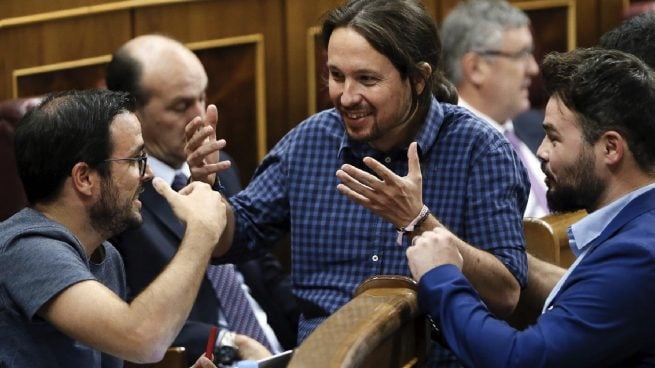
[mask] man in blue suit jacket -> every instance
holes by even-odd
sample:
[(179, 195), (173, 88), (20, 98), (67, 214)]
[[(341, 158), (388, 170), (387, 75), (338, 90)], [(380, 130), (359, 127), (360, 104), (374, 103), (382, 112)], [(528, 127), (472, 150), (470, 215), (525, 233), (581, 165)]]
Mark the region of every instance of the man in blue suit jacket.
[(652, 148), (655, 137), (655, 75), (640, 59), (619, 51), (596, 49), (583, 49), (564, 54), (547, 55), (542, 68), (546, 90), (550, 96), (544, 122), (546, 138), (537, 151), (547, 177), (549, 206), (557, 212), (585, 208), (590, 214), (569, 228), (569, 242), (578, 259), (567, 271), (532, 258), (529, 264), (528, 295), (544, 302), (543, 312), (536, 323), (522, 331), (517, 331), (491, 314), (461, 272), (463, 262), (457, 245), (460, 241), (443, 227), (416, 237), (407, 254), (413, 275), (419, 282), (419, 301), (422, 309), (428, 313), (453, 351), (469, 367), (548, 367), (655, 366), (655, 273), (655, 152)]
[[(153, 173), (172, 184), (176, 175), (182, 174), (185, 182), (190, 173), (184, 150), (184, 127), (191, 119), (206, 114), (205, 95), (208, 79), (204, 68), (196, 56), (181, 43), (161, 35), (148, 35), (135, 38), (124, 45), (117, 51), (107, 69), (107, 84), (110, 89), (127, 91), (135, 96), (137, 103), (137, 115), (142, 125), (145, 147)], [(124, 258), (130, 295), (136, 295), (164, 269), (176, 252), (184, 231), (184, 225), (177, 220), (167, 202), (147, 182), (140, 197), (142, 203), (143, 225), (139, 228), (119, 235), (112, 240)], [(296, 343), (298, 310), (290, 285), (290, 281), (275, 257), (268, 253), (256, 259), (236, 265), (252, 297), (250, 303), (266, 335), (267, 342), (277, 351), (294, 347)], [(189, 359), (199, 356), (204, 351), (210, 328), (214, 324), (229, 330), (229, 321), (220, 322), (225, 318), (215, 291), (209, 279), (205, 277), (188, 320), (173, 345), (187, 348)], [(232, 168), (221, 173), (220, 180), (226, 197), (236, 193), (242, 189), (236, 170)], [(257, 344), (251, 344), (254, 340), (245, 339), (244, 343), (239, 344), (239, 349), (262, 348)], [(228, 163), (232, 159), (222, 151), (220, 159)], [(207, 111), (216, 113), (215, 107), (211, 106)]]

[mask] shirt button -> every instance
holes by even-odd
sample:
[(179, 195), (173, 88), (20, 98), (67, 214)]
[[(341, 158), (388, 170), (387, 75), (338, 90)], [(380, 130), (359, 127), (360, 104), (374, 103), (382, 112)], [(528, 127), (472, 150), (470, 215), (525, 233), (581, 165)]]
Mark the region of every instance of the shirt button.
[(373, 262), (377, 262), (379, 259), (378, 255), (373, 255), (371, 258), (371, 259)]
[(392, 160), (391, 157), (385, 157), (384, 161), (386, 162), (384, 163), (391, 163)]

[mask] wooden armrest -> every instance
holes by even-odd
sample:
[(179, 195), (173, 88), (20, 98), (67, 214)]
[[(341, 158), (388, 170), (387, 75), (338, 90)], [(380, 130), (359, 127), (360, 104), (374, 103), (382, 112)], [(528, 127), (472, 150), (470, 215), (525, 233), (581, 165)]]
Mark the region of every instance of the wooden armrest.
[(574, 255), (570, 250), (568, 245), (567, 228), (572, 224), (576, 222), (587, 214), (583, 209), (579, 211), (563, 213), (553, 214), (540, 218), (526, 218), (523, 220), (526, 245), (527, 251), (539, 259), (567, 268), (574, 262)]
[(377, 367), (410, 367), (422, 363), (427, 356), (429, 344), (429, 329), (424, 317), (419, 314), (416, 296), (416, 281), (403, 276), (375, 276), (362, 283), (358, 289), (354, 298), (338, 310), (325, 321), (296, 349), (288, 367)]
[(160, 362), (147, 364), (139, 364), (126, 361), (124, 363), (124, 368), (188, 368), (187, 357), (186, 351), (184, 347), (171, 347), (167, 349), (164, 358)]

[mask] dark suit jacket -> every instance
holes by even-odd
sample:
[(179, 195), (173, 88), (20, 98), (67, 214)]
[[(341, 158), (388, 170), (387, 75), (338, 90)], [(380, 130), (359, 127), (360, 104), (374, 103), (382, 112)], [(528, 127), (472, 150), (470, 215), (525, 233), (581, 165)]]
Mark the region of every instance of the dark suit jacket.
[[(114, 238), (112, 242), (122, 254), (125, 263), (130, 299), (139, 294), (164, 268), (176, 252), (184, 233), (184, 227), (175, 216), (170, 206), (155, 190), (151, 183), (145, 183), (145, 191), (141, 194), (143, 225), (137, 229), (128, 231)], [(241, 272), (254, 297), (267, 314), (269, 323), (275, 332), (282, 346), (287, 349), (295, 347), (297, 338), (298, 308), (291, 290), (291, 284), (276, 258), (270, 254), (265, 254), (259, 258), (237, 265), (237, 269)], [(219, 305), (215, 292), (209, 280), (205, 277), (202, 283), (196, 300), (185, 325), (173, 345), (186, 347), (190, 366), (203, 353), (211, 325), (217, 325)], [(229, 170), (220, 174), (220, 180), (225, 189), (225, 194), (229, 196), (240, 190), (240, 184), (235, 170)]]

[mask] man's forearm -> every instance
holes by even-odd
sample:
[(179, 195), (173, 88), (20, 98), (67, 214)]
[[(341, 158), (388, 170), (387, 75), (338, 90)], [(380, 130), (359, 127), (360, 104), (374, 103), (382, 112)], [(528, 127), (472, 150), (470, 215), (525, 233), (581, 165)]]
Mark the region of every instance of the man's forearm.
[(186, 233), (178, 251), (164, 271), (145, 289), (136, 297), (130, 305), (130, 310), (140, 323), (142, 331), (139, 335), (143, 343), (152, 347), (163, 346), (167, 348), (178, 334), (187, 318), (195, 300), (206, 270), (211, 255), (212, 247), (206, 246), (207, 242), (216, 243), (217, 239), (188, 223)]
[(565, 269), (547, 262), (541, 260), (528, 253), (528, 284), (524, 293), (529, 296), (531, 304), (537, 304), (541, 306), (544, 304), (546, 299), (558, 281), (562, 278), (566, 271)]
[(474, 247), (460, 240), (458, 247), (464, 259), (462, 271), (467, 278), (478, 292), (481, 298), (492, 312), (498, 317), (502, 318), (511, 314), (518, 302), (520, 294), (520, 285), (516, 279), (502, 262), (492, 254)]
[[(493, 254), (469, 245), (460, 239), (458, 239), (457, 246), (464, 260), (462, 270), (464, 274), (478, 292), (481, 298), (492, 312), (499, 317), (504, 317), (510, 314), (513, 310), (518, 302), (520, 291), (520, 286), (518, 282), (505, 265), (500, 262)], [(438, 226), (444, 226), (431, 214), (412, 235), (419, 235), (424, 231), (431, 230)]]

